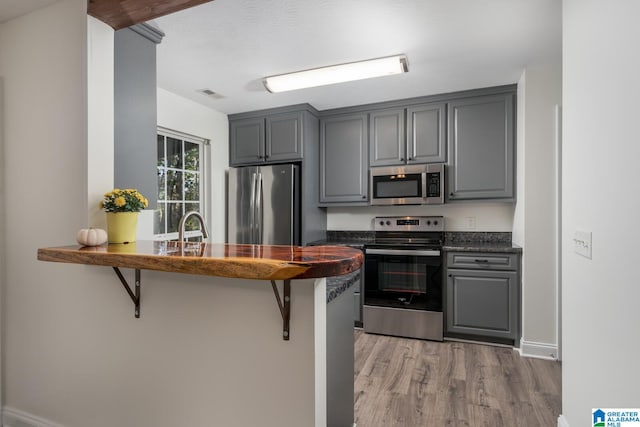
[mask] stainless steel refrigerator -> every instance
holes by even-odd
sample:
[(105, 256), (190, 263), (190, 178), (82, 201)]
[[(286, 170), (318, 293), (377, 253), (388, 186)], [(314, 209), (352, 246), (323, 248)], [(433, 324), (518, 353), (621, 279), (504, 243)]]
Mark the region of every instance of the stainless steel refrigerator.
[(299, 245), (300, 241), (299, 194), (299, 173), (297, 165), (283, 164), (284, 165), (253, 166), (230, 168), (228, 176), (228, 242), (248, 244)]

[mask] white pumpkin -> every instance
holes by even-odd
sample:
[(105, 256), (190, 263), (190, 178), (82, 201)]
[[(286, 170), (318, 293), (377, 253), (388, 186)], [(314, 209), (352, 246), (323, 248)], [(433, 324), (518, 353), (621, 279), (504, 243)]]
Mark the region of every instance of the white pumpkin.
[(81, 229), (77, 232), (76, 237), (77, 242), (81, 245), (88, 246), (97, 246), (106, 243), (108, 239), (106, 231), (102, 229), (98, 228), (89, 228), (87, 229)]

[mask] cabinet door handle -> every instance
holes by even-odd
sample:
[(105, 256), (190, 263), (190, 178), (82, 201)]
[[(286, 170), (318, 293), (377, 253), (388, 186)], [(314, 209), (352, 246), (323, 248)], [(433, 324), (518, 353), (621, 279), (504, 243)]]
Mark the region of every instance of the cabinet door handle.
[(452, 274), (448, 274), (448, 277), (451, 278), (452, 276)]
[(366, 199), (366, 195), (364, 195), (363, 194), (362, 199)]
[(489, 263), (489, 260), (487, 259), (475, 259), (474, 262), (479, 263)]
[(402, 157), (399, 159), (402, 161), (406, 160)]
[(450, 192), (449, 196), (452, 197), (454, 197), (454, 193), (452, 192)]

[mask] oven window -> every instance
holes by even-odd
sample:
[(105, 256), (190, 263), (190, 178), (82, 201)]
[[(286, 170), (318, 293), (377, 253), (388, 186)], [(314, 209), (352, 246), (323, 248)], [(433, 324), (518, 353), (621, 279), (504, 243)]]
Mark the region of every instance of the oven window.
[(365, 305), (438, 311), (442, 311), (442, 261), (440, 256), (422, 256), (379, 254), (371, 254), (365, 253), (365, 288), (364, 301)]
[(406, 257), (387, 257), (380, 263), (378, 271), (379, 276), (378, 280), (379, 284), (379, 289), (384, 292), (405, 292), (409, 293), (422, 294), (426, 293), (427, 275), (427, 266), (422, 264), (406, 262)]
[(422, 197), (421, 174), (408, 174), (406, 175), (397, 175), (373, 176), (374, 198), (399, 198)]

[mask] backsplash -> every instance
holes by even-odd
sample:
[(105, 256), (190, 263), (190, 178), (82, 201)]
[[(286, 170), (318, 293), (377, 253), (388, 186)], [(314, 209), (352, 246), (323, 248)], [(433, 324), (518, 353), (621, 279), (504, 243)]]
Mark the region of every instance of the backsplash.
[(470, 202), (466, 203), (460, 202), (441, 205), (399, 206), (338, 207), (327, 208), (327, 230), (358, 230), (365, 231), (374, 229), (374, 218), (378, 216), (428, 216), (432, 215), (445, 217), (445, 231), (468, 232), (478, 231), (489, 232), (512, 232), (513, 226), (514, 204), (508, 203)]
[(512, 240), (512, 232), (445, 232), (445, 242), (450, 244), (453, 243), (473, 242), (480, 243), (510, 243)]

